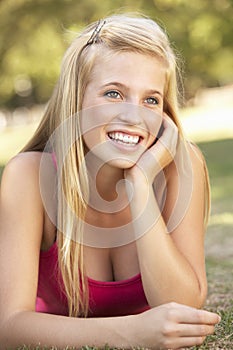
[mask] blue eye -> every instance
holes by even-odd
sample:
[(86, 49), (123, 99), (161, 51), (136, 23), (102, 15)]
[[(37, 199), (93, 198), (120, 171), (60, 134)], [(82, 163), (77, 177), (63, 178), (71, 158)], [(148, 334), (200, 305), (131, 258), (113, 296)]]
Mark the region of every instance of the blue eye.
[(158, 99), (153, 97), (150, 97), (145, 100), (148, 104), (153, 105), (158, 105), (159, 104), (159, 100)]
[(107, 92), (106, 91), (105, 96), (115, 99), (119, 99), (120, 98), (120, 94), (116, 91), (114, 90), (112, 90)]

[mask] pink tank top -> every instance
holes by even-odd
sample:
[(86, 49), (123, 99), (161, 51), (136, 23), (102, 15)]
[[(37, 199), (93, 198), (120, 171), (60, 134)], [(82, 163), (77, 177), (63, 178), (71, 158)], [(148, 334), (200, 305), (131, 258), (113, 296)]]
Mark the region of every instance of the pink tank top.
[[(144, 293), (140, 274), (126, 280), (109, 282), (98, 281), (88, 278), (89, 294), (89, 317), (100, 317), (121, 316), (140, 313), (149, 309), (149, 307)], [(57, 244), (55, 242), (48, 251), (41, 251), (40, 256), (38, 286), (36, 304), (36, 311), (60, 315), (68, 316), (68, 309), (67, 300), (62, 288), (61, 278), (59, 274), (57, 266), (58, 260)]]

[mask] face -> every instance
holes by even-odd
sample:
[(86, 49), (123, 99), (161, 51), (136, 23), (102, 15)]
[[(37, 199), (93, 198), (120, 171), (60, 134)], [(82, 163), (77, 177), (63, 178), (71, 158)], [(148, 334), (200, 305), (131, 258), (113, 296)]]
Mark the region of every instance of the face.
[(121, 53), (109, 56), (110, 55), (104, 55), (96, 61), (90, 80), (87, 86), (84, 97), (81, 116), (81, 124), (83, 139), (87, 150), (96, 156), (104, 162), (120, 168), (128, 168), (134, 165), (140, 157), (155, 141), (162, 122), (163, 102), (163, 98), (166, 75), (166, 68), (164, 63), (158, 58), (146, 55), (130, 52)]

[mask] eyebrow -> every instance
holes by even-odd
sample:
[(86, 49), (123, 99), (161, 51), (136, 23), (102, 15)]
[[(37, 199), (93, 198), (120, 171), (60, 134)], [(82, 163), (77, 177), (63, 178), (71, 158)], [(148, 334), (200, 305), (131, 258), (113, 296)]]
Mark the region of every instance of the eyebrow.
[[(105, 84), (100, 87), (103, 88), (113, 85), (120, 87), (118, 88), (123, 88), (127, 90), (129, 90), (129, 88), (125, 85), (119, 82), (113, 82), (115, 81), (111, 82)], [(153, 89), (148, 89), (150, 90), (146, 90), (146, 94), (150, 94), (152, 95), (157, 94), (161, 96), (162, 97), (163, 97), (163, 93), (157, 90)]]

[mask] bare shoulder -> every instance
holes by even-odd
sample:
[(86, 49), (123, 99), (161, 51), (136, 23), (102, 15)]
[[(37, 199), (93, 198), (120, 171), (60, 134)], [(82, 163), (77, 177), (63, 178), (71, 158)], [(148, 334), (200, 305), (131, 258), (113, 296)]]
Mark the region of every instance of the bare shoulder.
[(199, 147), (195, 144), (191, 142), (187, 142), (187, 148), (192, 162), (193, 166), (195, 166), (203, 168), (205, 165), (206, 164), (204, 156), (202, 152)]
[(5, 203), (10, 202), (24, 203), (27, 201), (42, 207), (41, 199), (40, 182), (40, 171), (42, 155), (45, 162), (50, 165), (45, 168), (50, 169), (47, 173), (50, 173), (50, 178), (52, 178), (53, 172), (53, 168), (52, 164), (49, 164), (51, 162), (51, 155), (40, 152), (25, 152), (19, 154), (10, 160), (5, 167), (2, 176), (0, 188), (1, 198)]
[[(16, 241), (16, 231), (20, 237), (27, 237), (29, 234), (24, 232), (34, 232), (35, 236), (35, 241), (39, 241), (38, 246), (39, 247), (45, 219), (45, 210), (43, 194), (43, 188), (40, 175), (41, 171), (41, 162), (43, 158), (45, 165), (46, 189), (48, 189), (48, 197), (52, 199), (52, 194), (53, 186), (50, 185), (54, 183), (54, 167), (52, 163), (51, 154), (39, 152), (26, 152), (17, 155), (9, 161), (4, 170), (0, 187), (0, 204), (1, 226), (3, 230), (8, 232), (8, 237), (14, 237), (14, 241)], [(15, 224), (11, 227), (9, 227), (11, 222)]]
[[(204, 178), (205, 176), (206, 168), (206, 164), (205, 159), (199, 147), (195, 144), (190, 142), (186, 142), (186, 149), (192, 165), (192, 171), (194, 176), (199, 176), (197, 177)], [(177, 168), (175, 162), (176, 161), (172, 161), (166, 168), (164, 172), (166, 177), (168, 181), (173, 181), (178, 177)]]
[(41, 156), (39, 152), (24, 152), (26, 153), (21, 153), (16, 156), (9, 161), (6, 165), (4, 169), (2, 177), (1, 188), (11, 186), (15, 189), (15, 187), (20, 186), (24, 183), (30, 179), (29, 184), (33, 179), (37, 178), (40, 161)]
[(34, 206), (42, 208), (39, 191), (39, 181), (38, 172), (40, 161), (40, 152), (29, 152), (20, 154), (11, 159), (7, 164), (4, 169), (1, 181), (0, 192), (0, 200), (1, 210), (8, 219), (13, 215), (21, 210), (25, 207), (27, 202), (29, 206)]
[(25, 153), (20, 153), (11, 159), (10, 160), (6, 165), (4, 169), (3, 176), (3, 180), (5, 180), (9, 177), (12, 177), (17, 176), (18, 179), (25, 176), (29, 171), (30, 175), (34, 172), (38, 171), (41, 158), (41, 153), (39, 152), (23, 152)]
[(194, 184), (194, 188), (198, 189), (199, 194), (201, 191), (200, 189), (202, 188), (204, 192), (208, 193), (209, 191), (209, 176), (207, 167), (205, 159), (203, 154), (199, 147), (195, 144), (190, 142), (187, 145), (192, 165), (192, 169)]
[[(31, 181), (38, 181), (41, 163), (42, 157), (44, 161), (48, 164), (52, 162), (50, 154), (46, 154), (41, 152), (23, 152), (25, 153), (20, 153), (11, 159), (6, 165), (3, 172), (2, 179), (2, 187), (6, 183), (11, 182), (15, 183), (19, 185), (25, 182), (29, 181), (29, 185)], [(53, 169), (51, 166), (51, 170)]]

